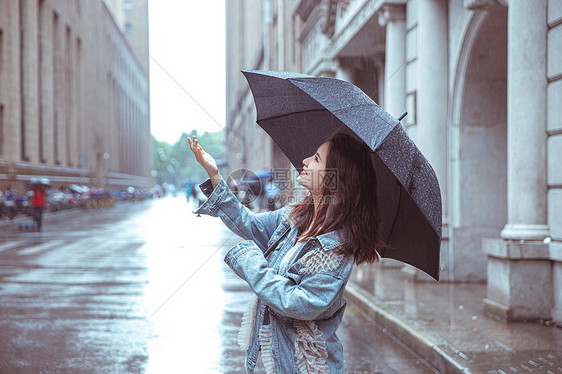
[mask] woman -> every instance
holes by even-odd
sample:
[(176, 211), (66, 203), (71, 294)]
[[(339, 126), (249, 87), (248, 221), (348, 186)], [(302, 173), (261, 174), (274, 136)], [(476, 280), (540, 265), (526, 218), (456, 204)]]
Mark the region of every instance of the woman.
[(376, 181), (367, 147), (347, 135), (338, 134), (319, 147), (314, 155), (303, 160), (303, 170), (296, 180), (311, 193), (300, 203), (271, 212), (254, 214), (237, 201), (220, 175), (215, 161), (198, 143), (196, 137), (188, 141), (197, 159), (211, 178), (200, 186), (209, 199), (194, 213), (220, 217), (233, 232), (245, 239), (228, 252), (224, 260), (235, 273), (247, 282), (257, 297), (252, 301), (243, 317), (239, 343), (246, 352), (246, 371), (252, 374), (260, 352), (267, 373), (343, 373), (343, 348), (335, 332), (342, 320), (346, 304), (342, 294), (354, 264), (371, 263), (379, 258), (378, 251), (386, 246), (381, 238), (375, 190)]

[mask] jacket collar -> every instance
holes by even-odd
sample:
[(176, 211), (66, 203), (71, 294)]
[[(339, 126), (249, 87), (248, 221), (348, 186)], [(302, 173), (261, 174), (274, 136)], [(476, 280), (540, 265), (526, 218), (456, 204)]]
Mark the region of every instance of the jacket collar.
[(341, 245), (344, 241), (340, 234), (336, 231), (331, 232), (319, 235), (315, 237), (319, 242), (323, 249), (327, 251), (335, 248)]

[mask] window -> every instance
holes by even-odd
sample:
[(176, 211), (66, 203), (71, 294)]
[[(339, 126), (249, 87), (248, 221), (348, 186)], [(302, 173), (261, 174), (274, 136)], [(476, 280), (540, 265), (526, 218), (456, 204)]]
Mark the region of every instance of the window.
[(19, 2), (19, 70), (19, 89), (20, 93), (19, 97), (20, 109), (20, 143), (21, 161), (29, 161), (27, 150), (29, 144), (26, 140), (27, 131), (26, 130), (26, 98), (25, 71), (26, 71), (24, 62), (29, 52), (27, 49), (26, 40), (28, 30), (24, 26), (29, 17), (24, 11), (24, 6), (23, 2)]
[(0, 73), (2, 72), (3, 64), (3, 29), (0, 28)]
[(81, 125), (82, 127), (81, 118), (82, 113), (81, 90), (81, 83), (82, 73), (81, 68), (82, 50), (82, 44), (81, 39), (79, 36), (76, 40), (75, 59), (75, 67), (76, 71), (75, 80), (75, 100), (76, 106), (75, 110), (76, 116), (76, 121), (75, 144), (80, 147), (82, 136)]
[(4, 105), (2, 104), (0, 104), (0, 158), (3, 157), (3, 139), (5, 139), (4, 132)]
[(43, 103), (43, 81), (45, 65), (44, 67), (43, 49), (44, 37), (46, 33), (44, 29), (43, 19), (45, 18), (45, 0), (39, 0), (38, 4), (39, 8), (37, 15), (37, 33), (38, 77), (37, 83), (38, 85), (38, 139), (39, 161), (45, 163), (46, 161), (44, 157), (44, 146)]
[(72, 59), (71, 44), (72, 38), (71, 34), (72, 32), (70, 26), (65, 26), (65, 55), (64, 70), (65, 68), (64, 77), (65, 81), (64, 94), (65, 125), (64, 141), (66, 148), (66, 162), (67, 166), (72, 167), (72, 139), (71, 135), (72, 129), (72, 108), (73, 104), (72, 99), (72, 82), (73, 76), (72, 67), (73, 63)]
[(128, 13), (132, 11), (133, 7), (133, 5), (131, 0), (124, 0), (123, 3), (123, 8), (124, 12)]
[(406, 95), (406, 105), (407, 115), (402, 122), (405, 127), (414, 126), (417, 122), (417, 91), (412, 91)]
[(132, 31), (132, 27), (131, 23), (127, 22), (124, 25), (124, 34), (127, 36), (131, 35)]
[(55, 164), (60, 165), (61, 163), (59, 159), (59, 107), (60, 103), (59, 96), (59, 83), (60, 75), (57, 68), (59, 59), (59, 47), (60, 43), (59, 38), (59, 15), (55, 12), (53, 12), (53, 23), (52, 27), (53, 31), (52, 35), (53, 39), (52, 54), (53, 61), (52, 64), (53, 70), (52, 74), (53, 90), (53, 142), (53, 156)]

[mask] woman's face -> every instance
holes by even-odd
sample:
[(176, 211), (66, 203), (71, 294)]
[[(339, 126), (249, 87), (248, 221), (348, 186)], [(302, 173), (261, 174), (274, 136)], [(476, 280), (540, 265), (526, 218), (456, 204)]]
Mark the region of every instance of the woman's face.
[(315, 154), (303, 160), (303, 170), (297, 178), (296, 181), (304, 187), (308, 189), (313, 195), (319, 195), (322, 193), (323, 179), (325, 175), (326, 163), (330, 142), (325, 142), (320, 146)]

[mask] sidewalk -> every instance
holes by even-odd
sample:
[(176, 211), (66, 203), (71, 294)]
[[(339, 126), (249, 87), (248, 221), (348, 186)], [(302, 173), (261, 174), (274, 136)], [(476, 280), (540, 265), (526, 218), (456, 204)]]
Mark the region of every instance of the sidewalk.
[[(5, 217), (0, 218), (0, 228), (5, 227), (14, 226), (15, 230), (18, 230), (18, 225), (23, 222), (30, 222), (34, 219), (30, 216), (22, 213), (20, 213), (11, 220), (9, 218)], [(59, 216), (72, 213), (82, 209), (80, 208), (72, 208), (74, 209), (69, 209), (57, 211), (54, 212), (45, 210), (43, 214), (43, 220), (45, 220), (45, 217), (54, 216)]]
[(17, 229), (19, 223), (25, 222), (27, 221), (31, 221), (32, 219), (29, 215), (19, 214), (11, 220), (9, 218), (5, 217), (0, 218), (0, 228), (4, 227), (13, 226)]
[(426, 359), (438, 370), (443, 373), (562, 373), (562, 329), (551, 323), (505, 323), (485, 314), (482, 301), (486, 296), (486, 284), (412, 282), (400, 268), (377, 265), (372, 268), (357, 267), (346, 290), (347, 300), (368, 315), (390, 334), (401, 340), (412, 349)]

